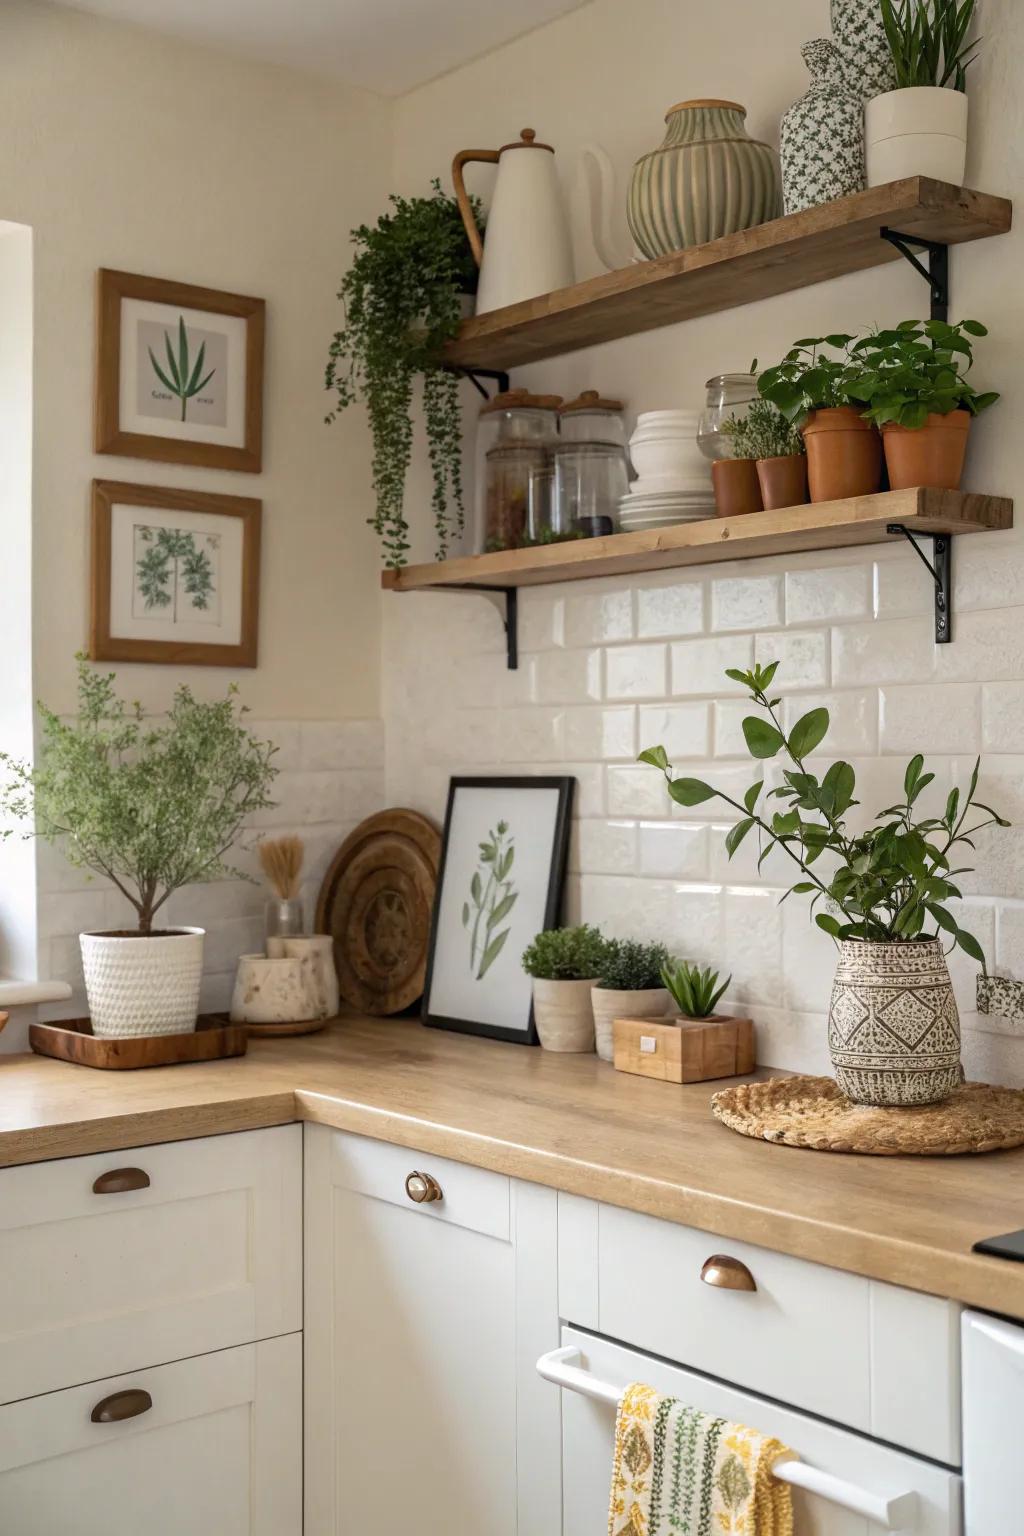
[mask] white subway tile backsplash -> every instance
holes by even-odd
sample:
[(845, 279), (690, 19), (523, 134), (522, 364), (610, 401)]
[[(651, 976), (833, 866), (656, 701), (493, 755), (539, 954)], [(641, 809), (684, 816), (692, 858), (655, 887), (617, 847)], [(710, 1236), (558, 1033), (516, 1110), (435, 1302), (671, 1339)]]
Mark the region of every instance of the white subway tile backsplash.
[(785, 614), (787, 624), (817, 623), (864, 618), (871, 616), (873, 596), (872, 569), (869, 563), (818, 569), (789, 571), (785, 578)]
[(780, 693), (799, 688), (819, 688), (827, 685), (829, 680), (829, 639), (826, 631), (796, 631), (758, 634), (755, 646), (755, 658), (758, 664), (765, 666), (776, 661), (780, 664), (771, 691)]
[[(834, 684), (839, 687), (873, 684), (924, 682), (930, 680), (934, 671), (936, 650), (933, 625), (920, 619), (896, 619), (880, 622), (857, 624), (832, 629), (832, 672)], [(931, 613), (931, 596), (927, 613)]]
[(784, 728), (788, 733), (803, 714), (822, 706), (829, 712), (829, 731), (818, 753), (823, 757), (873, 755), (878, 749), (878, 694), (873, 688), (785, 697), (782, 714)]
[(543, 704), (578, 703), (601, 700), (601, 651), (597, 649), (567, 651), (553, 650), (542, 652), (534, 658), (535, 666), (532, 688), (532, 702)]
[(581, 882), (579, 896), (579, 921), (596, 925), (607, 937), (632, 938), (664, 943), (671, 947), (670, 935), (674, 932), (673, 886), (668, 882), (602, 875), (595, 875)]
[(671, 705), (646, 705), (639, 709), (639, 751), (662, 744), (673, 763), (690, 758), (703, 759), (710, 754), (710, 706), (706, 703), (688, 703)]
[(637, 824), (633, 822), (584, 819), (575, 823), (574, 853), (571, 867), (584, 875), (598, 874), (631, 875), (636, 872), (637, 856)]
[(742, 727), (743, 720), (749, 716), (761, 713), (750, 700), (719, 700), (713, 705), (714, 729), (714, 754), (715, 758), (730, 757), (750, 758)]
[(621, 590), (590, 592), (569, 595), (565, 600), (564, 642), (567, 647), (580, 647), (627, 640), (633, 638), (633, 593), (628, 587)]
[[(780, 908), (775, 893), (760, 887), (734, 888), (724, 892), (724, 930), (728, 940), (725, 951), (717, 959), (722, 980), (731, 974), (732, 980), (728, 995), (732, 1005), (777, 1004), (782, 991), (782, 919), (784, 908)], [(735, 943), (735, 935), (742, 935), (742, 943)]]
[(565, 643), (565, 597), (545, 590), (525, 588), (519, 591), (519, 637), (520, 649), (526, 653), (560, 646)]
[(640, 874), (655, 878), (689, 881), (707, 879), (708, 869), (710, 828), (705, 825), (652, 822), (641, 822), (639, 829), (639, 852)]
[(671, 692), (676, 696), (709, 695), (713, 697), (741, 694), (745, 691), (740, 684), (725, 676), (726, 668), (749, 670), (753, 663), (754, 637), (737, 635), (684, 641), (671, 646)]
[(982, 745), (986, 752), (1024, 753), (1024, 682), (997, 682), (982, 685), (981, 692), (982, 726)]
[[(669, 926), (663, 941), (677, 958), (720, 968), (728, 953), (724, 923), (724, 893), (721, 886), (681, 883), (673, 887), (669, 907)], [(727, 968), (721, 975), (728, 975)]]
[(761, 629), (774, 627), (783, 621), (783, 583), (780, 575), (748, 575), (740, 569), (735, 573), (713, 580), (711, 584), (711, 628), (717, 632), (732, 630)]
[(683, 635), (699, 634), (704, 629), (704, 583), (700, 580), (673, 580), (639, 577), (637, 595), (637, 636), (642, 639), (677, 637)]
[(606, 676), (605, 695), (610, 700), (663, 698), (667, 692), (668, 654), (665, 644), (633, 645), (609, 649), (606, 654)]
[(909, 758), (917, 752), (980, 752), (981, 724), (980, 688), (972, 684), (942, 685), (934, 684), (903, 687), (885, 687), (880, 691), (881, 752), (898, 753)]
[(637, 739), (636, 712), (632, 705), (611, 707), (581, 707), (568, 709), (564, 715), (565, 752), (567, 757), (596, 761), (622, 759), (635, 760), (637, 753)]
[(613, 816), (652, 818), (658, 817), (669, 818), (672, 804), (664, 778), (654, 769), (646, 765), (610, 766), (606, 769), (608, 813)]
[[(351, 768), (379, 770), (384, 758), (384, 721), (366, 719), (335, 722), (317, 721), (303, 722), (299, 731), (301, 766), (307, 770), (334, 770)], [(286, 765), (276, 758), (279, 768)]]
[(981, 682), (1020, 679), (1024, 674), (1024, 608), (1008, 608), (988, 611), (953, 613), (953, 643), (936, 647), (935, 677), (942, 682), (964, 681)]
[(551, 707), (527, 708), (503, 710), (500, 714), (493, 753), (488, 761), (499, 764), (503, 762), (517, 765), (539, 761), (549, 761), (562, 756), (565, 750), (565, 712)]

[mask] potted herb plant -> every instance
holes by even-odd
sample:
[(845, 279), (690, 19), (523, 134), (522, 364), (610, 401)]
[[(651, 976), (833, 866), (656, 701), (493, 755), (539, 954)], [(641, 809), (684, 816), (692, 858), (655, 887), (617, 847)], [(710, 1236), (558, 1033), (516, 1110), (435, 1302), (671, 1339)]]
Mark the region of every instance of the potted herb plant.
[(724, 429), (727, 436), (733, 436), (747, 458), (753, 460), (759, 484), (759, 499), (765, 511), (805, 504), (808, 496), (806, 450), (800, 430), (769, 400), (760, 398), (751, 402), (744, 417), (733, 429), (728, 422)]
[(683, 960), (676, 966), (665, 966), (662, 971), (662, 979), (683, 1018), (691, 1020), (712, 1021), (723, 1017), (715, 1013), (716, 1006), (727, 991), (732, 979), (728, 977), (725, 982), (719, 984), (719, 973), (709, 967), (702, 968)]
[(671, 959), (662, 944), (612, 939), (605, 944), (597, 982), (592, 990), (591, 999), (595, 1026), (597, 1054), (604, 1060), (613, 1061), (613, 1022), (616, 1017), (657, 1018), (667, 1013), (669, 999), (662, 976)]
[(862, 417), (863, 402), (853, 390), (859, 369), (850, 351), (856, 338), (847, 334), (834, 334), (819, 338), (806, 338), (795, 343), (781, 363), (759, 375), (758, 386), (761, 396), (776, 405), (786, 419), (801, 429), (806, 447), (810, 500), (815, 503), (875, 493), (881, 485), (882, 449), (877, 427)]
[(595, 1029), (591, 993), (599, 979), (605, 951), (605, 942), (598, 930), (588, 924), (575, 927), (541, 931), (525, 951), (522, 958), (523, 969), (533, 978), (534, 1016), (541, 1045), (552, 1052), (574, 1053), (594, 1051)]
[(868, 186), (874, 186), (911, 176), (928, 176), (960, 187), (963, 181), (966, 158), (968, 107), (966, 93), (966, 69), (974, 57), (979, 43), (968, 40), (975, 14), (975, 0), (880, 0), (882, 20), (893, 63), (897, 88), (868, 99), (865, 109), (865, 142)]
[(165, 720), (155, 724), (115, 694), (112, 675), (95, 672), (82, 655), (78, 659), (78, 713), (68, 720), (41, 706), (42, 736), (38, 761), (33, 767), (0, 753), (7, 779), (0, 787), (0, 814), (35, 818), (35, 833), (59, 846), (74, 866), (92, 871), (109, 881), (136, 911), (136, 928), (80, 935), (92, 1030), (99, 1036), (136, 1036), (183, 1032), (196, 1027), (204, 938), (202, 928), (158, 928), (155, 921), (172, 893), (185, 885), (242, 875), (225, 864), (225, 854), (254, 813), (273, 804), (267, 794), (277, 771), (270, 760), (276, 749), (245, 729), (233, 686), (224, 700), (200, 703), (186, 686), (179, 687)]
[(921, 486), (955, 490), (960, 486), (971, 420), (1000, 397), (994, 392), (979, 394), (965, 376), (973, 364), (972, 338), (987, 336), (986, 327), (973, 319), (954, 324), (936, 320), (907, 320), (891, 330), (882, 330), (855, 343), (851, 352), (859, 367), (850, 385), (866, 402), (865, 417), (881, 428), (890, 485), (895, 490)]
[(357, 252), (337, 294), (345, 305), (345, 326), (332, 337), (325, 376), (326, 387), (336, 393), (336, 404), (326, 418), (329, 423), (358, 398), (366, 400), (373, 442), (373, 478), (376, 506), (371, 522), (380, 537), (388, 568), (405, 565), (409, 542), (403, 503), (405, 482), (411, 454), (413, 385), (417, 375), (422, 375), (424, 413), (433, 479), (433, 504), (439, 560), (464, 528), (461, 421), (458, 378), (440, 365), (443, 344), (455, 336), (465, 308), (464, 297), (476, 291), (477, 270), (457, 202), (435, 182), (430, 198), (391, 197), (391, 209), (372, 227), (363, 224), (351, 233)]
[[(847, 817), (857, 804), (855, 772), (849, 762), (835, 761), (819, 778), (807, 761), (823, 742), (830, 722), (827, 709), (813, 708), (785, 732), (771, 691), (778, 663), (745, 671), (729, 669), (726, 675), (746, 688), (759, 711), (742, 721), (746, 745), (756, 761), (788, 760), (776, 788), (765, 792), (764, 776), (756, 778), (740, 802), (701, 780), (674, 776), (663, 747), (648, 748), (640, 758), (664, 772), (672, 800), (687, 807), (718, 797), (740, 815), (725, 839), (729, 857), (755, 828), (763, 842), (761, 861), (777, 846), (799, 870), (800, 877), (784, 895), (810, 895), (815, 924), (838, 942), (839, 959), (829, 1013), (829, 1044), (838, 1083), (853, 1102), (887, 1105), (925, 1104), (945, 1099), (960, 1082), (960, 1023), (941, 940), (957, 945), (984, 967), (984, 954), (976, 938), (962, 927), (948, 904), (962, 895), (957, 879), (968, 870), (952, 865), (983, 827), (1009, 825), (995, 810), (977, 800), (978, 763), (965, 792), (953, 787), (937, 814), (923, 813), (918, 801), (934, 779), (919, 754), (906, 766), (902, 800), (878, 813), (863, 831), (855, 831)], [(772, 798), (782, 803), (776, 811), (767, 806)], [(827, 872), (815, 866), (826, 855)]]
[(743, 414), (731, 417), (723, 423), (720, 431), (729, 448), (729, 456), (713, 460), (711, 467), (716, 510), (718, 517), (745, 515), (764, 510), (755, 461), (747, 435), (747, 407)]

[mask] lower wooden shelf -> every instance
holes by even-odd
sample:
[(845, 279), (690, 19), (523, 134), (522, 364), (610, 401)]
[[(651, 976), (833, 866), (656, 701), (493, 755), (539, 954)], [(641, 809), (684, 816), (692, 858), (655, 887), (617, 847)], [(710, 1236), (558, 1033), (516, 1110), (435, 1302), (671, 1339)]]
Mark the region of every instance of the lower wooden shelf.
[(883, 542), (902, 536), (888, 533), (892, 523), (922, 534), (957, 535), (1009, 528), (1013, 523), (1012, 499), (970, 493), (913, 489), (723, 519), (715, 518), (654, 531), (622, 533), (601, 538), (460, 558), (381, 573), (384, 589), (401, 592), (446, 588), (493, 588), (498, 590), (801, 552), (842, 548)]

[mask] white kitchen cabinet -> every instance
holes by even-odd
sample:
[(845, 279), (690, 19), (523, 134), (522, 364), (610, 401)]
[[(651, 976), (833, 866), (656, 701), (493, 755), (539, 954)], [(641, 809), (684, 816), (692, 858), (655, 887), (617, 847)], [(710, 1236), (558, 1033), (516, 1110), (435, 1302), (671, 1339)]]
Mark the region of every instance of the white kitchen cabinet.
[[(0, 1407), (0, 1530), (7, 1536), (184, 1536), (302, 1536), (301, 1451), (301, 1335), (294, 1334), (96, 1382)], [(112, 1398), (114, 1415), (121, 1405), (143, 1408), (132, 1417), (95, 1423), (91, 1416), (99, 1404)]]
[[(534, 1362), (558, 1340), (556, 1198), (554, 1192), (477, 1168), (307, 1124), (306, 1133), (306, 1413), (306, 1536), (344, 1536), (370, 1529), (384, 1536), (450, 1536), (456, 1532), (504, 1536), (560, 1536), (560, 1421), (558, 1397), (537, 1377)], [(415, 1172), (431, 1177), (442, 1197), (419, 1205), (407, 1194), (406, 1179)]]
[(963, 1313), (965, 1536), (1008, 1536), (1024, 1528), (1019, 1472), (1016, 1459), (1024, 1413), (1024, 1326), (976, 1312)]

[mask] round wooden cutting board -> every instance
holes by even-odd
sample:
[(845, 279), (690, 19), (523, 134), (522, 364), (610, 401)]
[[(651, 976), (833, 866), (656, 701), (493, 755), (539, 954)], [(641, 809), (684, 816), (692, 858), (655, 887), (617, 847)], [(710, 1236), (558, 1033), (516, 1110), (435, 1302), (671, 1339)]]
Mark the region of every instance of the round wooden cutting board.
[(431, 919), (441, 848), (440, 833), (428, 819), (411, 810), (392, 809), (367, 818), (343, 843), (324, 878), (317, 905), (316, 930), (332, 935), (341, 996), (350, 1005), (372, 1015), (390, 1015), (408, 1008), (423, 995)]

